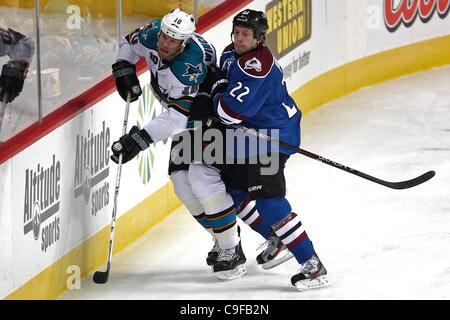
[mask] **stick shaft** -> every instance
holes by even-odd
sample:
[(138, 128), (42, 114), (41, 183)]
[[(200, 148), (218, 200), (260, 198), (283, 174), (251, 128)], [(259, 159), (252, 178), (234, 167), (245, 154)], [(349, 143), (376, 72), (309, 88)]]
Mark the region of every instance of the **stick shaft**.
[(429, 171), (415, 178), (408, 180), (397, 182), (391, 182), (380, 179), (367, 174), (347, 166), (300, 148), (278, 140), (272, 138), (254, 129), (248, 128), (244, 126), (236, 124), (232, 124), (228, 125), (236, 129), (240, 129), (246, 133), (268, 141), (273, 141), (286, 148), (290, 150), (326, 164), (352, 174), (353, 174), (362, 178), (393, 189), (404, 189), (413, 187), (425, 182), (432, 178), (436, 173), (433, 171)]
[[(114, 201), (111, 221), (110, 236), (109, 248), (108, 255), (107, 268), (106, 272), (109, 272), (112, 259), (113, 244), (114, 240), (115, 226), (117, 211), (118, 198), (120, 185), (122, 164), (123, 158), (122, 152), (119, 156), (117, 172), (116, 179), (114, 197)], [(130, 98), (131, 100), (130, 94), (128, 94), (122, 131), (122, 136), (127, 133), (127, 125), (129, 113), (130, 105)]]

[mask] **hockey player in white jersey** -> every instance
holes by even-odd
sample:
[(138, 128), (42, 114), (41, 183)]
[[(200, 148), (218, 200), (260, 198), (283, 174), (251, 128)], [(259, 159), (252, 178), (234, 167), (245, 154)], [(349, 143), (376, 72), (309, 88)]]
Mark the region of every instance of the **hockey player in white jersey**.
[[(154, 95), (159, 99), (167, 111), (147, 124), (142, 130), (134, 126), (129, 133), (113, 144), (113, 158), (117, 163), (118, 154), (124, 153), (123, 163), (127, 162), (155, 141), (159, 141), (185, 129), (193, 98), (197, 93), (199, 85), (205, 78), (206, 66), (215, 63), (216, 55), (214, 48), (202, 37), (194, 32), (195, 28), (193, 17), (176, 9), (163, 18), (135, 31), (121, 40), (118, 60), (112, 67), (119, 93), (125, 101), (127, 93), (131, 92), (131, 101), (137, 100), (141, 92), (134, 65), (141, 56), (145, 56), (151, 73), (151, 85)], [(223, 184), (214, 184), (216, 177), (206, 176), (195, 167), (187, 163), (175, 165), (172, 161), (169, 166), (169, 173), (177, 195), (200, 224), (213, 235), (215, 242), (213, 249), (208, 253), (207, 262), (217, 273), (220, 279), (235, 279), (245, 274), (245, 257), (241, 249), (239, 264), (228, 264), (213, 268), (217, 263), (224, 259), (228, 262), (230, 249), (240, 246), (240, 238), (236, 221), (236, 209), (231, 196), (227, 193)], [(284, 251), (276, 237), (271, 237), (270, 245), (258, 257), (258, 261), (265, 268), (270, 268), (288, 259), (289, 256), (284, 255), (284, 260), (280, 259), (279, 251)], [(254, 205), (248, 202), (242, 202), (238, 214), (244, 221), (263, 235)], [(208, 181), (207, 188), (196, 188), (197, 184), (190, 182), (199, 180)]]
[(9, 103), (13, 101), (21, 92), (23, 88), (25, 79), (34, 53), (34, 43), (32, 39), (10, 28), (0, 28), (0, 56), (7, 56), (11, 59), (7, 63), (2, 66), (0, 77), (0, 100)]
[[(123, 153), (123, 163), (130, 161), (141, 151), (149, 147), (151, 143), (163, 140), (186, 129), (191, 106), (199, 86), (205, 78), (207, 71), (207, 65), (215, 63), (216, 55), (214, 48), (201, 36), (195, 33), (195, 21), (192, 16), (176, 8), (161, 19), (157, 20), (121, 39), (117, 61), (112, 66), (118, 92), (124, 100), (131, 94), (131, 101), (136, 101), (142, 93), (137, 75), (135, 64), (142, 56), (146, 58), (151, 75), (151, 89), (166, 110), (160, 115), (148, 123), (141, 129), (135, 126), (128, 133), (112, 144), (113, 161), (118, 162), (119, 153)], [(170, 173), (176, 193), (194, 216), (204, 212), (211, 223), (211, 230), (220, 247), (223, 259), (228, 259), (227, 249), (240, 243), (236, 220), (236, 211), (232, 198), (222, 188), (210, 189), (192, 189), (189, 180), (208, 179), (208, 177), (199, 177), (198, 172), (188, 164), (189, 170), (177, 170)], [(245, 273), (241, 265), (217, 270), (219, 278), (232, 279)], [(220, 257), (216, 260), (220, 263)]]

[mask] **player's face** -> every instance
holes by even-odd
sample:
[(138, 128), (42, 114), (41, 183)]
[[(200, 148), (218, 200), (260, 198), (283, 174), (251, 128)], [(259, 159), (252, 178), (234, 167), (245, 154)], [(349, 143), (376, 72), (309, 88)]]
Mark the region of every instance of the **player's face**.
[(241, 55), (257, 47), (259, 42), (258, 41), (254, 36), (253, 31), (252, 29), (240, 26), (235, 26), (233, 29), (233, 41), (235, 50), (238, 55)]
[(179, 53), (183, 41), (172, 38), (161, 32), (159, 35), (157, 48), (159, 56), (163, 59), (165, 60), (169, 60)]

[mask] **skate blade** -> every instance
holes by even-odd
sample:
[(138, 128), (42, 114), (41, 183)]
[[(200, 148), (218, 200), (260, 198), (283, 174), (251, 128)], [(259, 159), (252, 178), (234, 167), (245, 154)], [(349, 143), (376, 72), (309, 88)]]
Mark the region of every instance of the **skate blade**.
[(317, 278), (313, 279), (307, 279), (298, 281), (295, 285), (298, 291), (304, 291), (318, 288), (325, 287), (331, 284), (326, 274), (324, 275), (318, 276)]
[(217, 272), (217, 275), (218, 279), (223, 280), (232, 280), (237, 279), (243, 277), (246, 273), (245, 265), (243, 263), (232, 270), (223, 271)]
[(294, 257), (293, 254), (286, 249), (287, 251), (288, 252), (281, 257), (282, 258), (272, 260), (262, 264), (262, 268), (266, 270), (273, 268), (277, 266)]

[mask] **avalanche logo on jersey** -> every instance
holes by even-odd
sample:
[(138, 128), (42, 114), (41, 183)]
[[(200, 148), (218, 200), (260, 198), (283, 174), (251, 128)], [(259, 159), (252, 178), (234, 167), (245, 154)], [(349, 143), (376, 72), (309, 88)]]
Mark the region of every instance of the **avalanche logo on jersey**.
[(247, 61), (246, 62), (244, 68), (245, 69), (254, 69), (258, 72), (261, 72), (262, 68), (262, 65), (260, 61), (255, 57), (253, 57), (253, 58)]
[(181, 76), (189, 77), (189, 81), (195, 81), (197, 84), (197, 78), (204, 73), (202, 71), (202, 67), (201, 63), (196, 66), (193, 65), (189, 63), (185, 63), (186, 67), (187, 65), (186, 73), (185, 73)]

